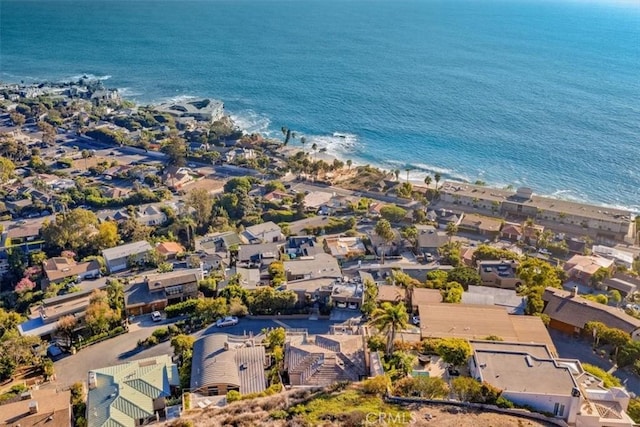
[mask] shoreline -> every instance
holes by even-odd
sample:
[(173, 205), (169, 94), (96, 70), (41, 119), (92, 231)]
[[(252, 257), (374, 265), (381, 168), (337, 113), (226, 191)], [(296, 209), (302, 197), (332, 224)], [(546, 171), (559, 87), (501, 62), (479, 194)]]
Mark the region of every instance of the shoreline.
[[(330, 162), (335, 159), (345, 162), (351, 159), (354, 167), (368, 165), (392, 174), (396, 169), (400, 169), (399, 183), (406, 181), (406, 166), (412, 167), (408, 181), (414, 186), (425, 187), (424, 178), (427, 174), (433, 178), (437, 172), (442, 176), (441, 182), (448, 181), (472, 184), (476, 182), (462, 171), (454, 171), (448, 168), (421, 163), (407, 164), (399, 160), (387, 159), (388, 163), (397, 164), (396, 168), (378, 162), (369, 162), (358, 155), (362, 152), (358, 135), (347, 131), (338, 132), (345, 137), (337, 136), (338, 131), (315, 135), (296, 131), (297, 136), (285, 149), (289, 156), (299, 151), (306, 151), (312, 157)], [(275, 129), (272, 121), (267, 115), (253, 110), (228, 110), (224, 99), (188, 94), (161, 97), (147, 102), (134, 99), (127, 92), (141, 93), (131, 88), (112, 88), (105, 85), (105, 89), (116, 90), (124, 100), (134, 103), (137, 107), (156, 106), (163, 103), (206, 98), (218, 100), (224, 104), (224, 115), (232, 120), (243, 133), (256, 133), (266, 138), (283, 141), (279, 130)], [(640, 204), (634, 205), (607, 203), (596, 199), (581, 197), (563, 197), (558, 194), (579, 194), (578, 190), (570, 188), (557, 189), (548, 191), (539, 191), (535, 186), (531, 187), (536, 195), (555, 199), (629, 211), (634, 214), (640, 214)], [(25, 77), (25, 85), (49, 84), (60, 85), (75, 83), (82, 79), (100, 82), (102, 84), (111, 79), (111, 75), (96, 75), (87, 73), (74, 75), (68, 78), (39, 80)], [(502, 182), (495, 182), (490, 179), (479, 178), (487, 188), (504, 189), (509, 186)], [(252, 117), (245, 116), (249, 112), (263, 122), (259, 129), (251, 129)], [(313, 152), (309, 149), (313, 143), (317, 143), (318, 149), (327, 148), (326, 152)], [(23, 84), (16, 81), (0, 81), (0, 84), (13, 85)], [(509, 184), (513, 189), (530, 186), (528, 184)], [(341, 143), (347, 144), (346, 150), (334, 149)], [(300, 137), (305, 137), (307, 141), (304, 147), (299, 143)], [(244, 122), (242, 126), (238, 125), (239, 121)], [(434, 180), (430, 186), (434, 186)]]

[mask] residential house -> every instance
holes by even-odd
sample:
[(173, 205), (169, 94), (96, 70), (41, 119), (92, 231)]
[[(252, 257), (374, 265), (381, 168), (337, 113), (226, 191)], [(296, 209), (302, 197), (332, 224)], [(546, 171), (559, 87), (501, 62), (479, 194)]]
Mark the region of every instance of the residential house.
[(509, 260), (485, 260), (483, 261), (478, 261), (478, 272), (480, 275), (482, 281), (482, 285), (504, 289), (515, 289), (522, 285), (522, 281), (516, 274), (518, 262)]
[(292, 386), (327, 386), (342, 381), (358, 381), (366, 376), (366, 369), (364, 359), (364, 340), (362, 335), (323, 335), (309, 336), (305, 333), (301, 334), (288, 333), (286, 338), (284, 368), (289, 374), (289, 381)]
[(416, 224), (417, 234), (417, 248), (420, 253), (425, 254), (438, 255), (438, 249), (446, 244), (450, 240), (446, 233), (437, 229), (432, 225), (428, 225)]
[(156, 249), (165, 259), (170, 260), (174, 260), (178, 254), (185, 253), (185, 249), (180, 243), (174, 242), (161, 242), (156, 245)]
[(140, 241), (131, 243), (103, 250), (102, 254), (106, 264), (108, 271), (112, 273), (124, 270), (130, 267), (129, 266), (130, 262), (139, 262), (143, 260), (152, 249), (151, 245), (146, 241)]
[(407, 292), (405, 288), (399, 286), (385, 285), (379, 285), (378, 288), (378, 293), (376, 297), (376, 302), (379, 304), (386, 302), (392, 303), (407, 302)]
[(596, 272), (602, 268), (611, 271), (615, 269), (613, 260), (593, 255), (574, 255), (566, 262), (563, 268), (570, 280), (574, 280), (588, 284), (590, 283), (591, 278)]
[(43, 388), (30, 390), (21, 394), (19, 400), (10, 400), (0, 406), (0, 426), (13, 427), (72, 427), (72, 422), (71, 393), (68, 389), (64, 391), (60, 390)]
[(620, 273), (616, 273), (613, 277), (605, 279), (603, 283), (604, 287), (608, 290), (618, 290), (624, 298), (637, 292), (640, 287), (640, 279), (635, 277)]
[(545, 306), (543, 311), (550, 319), (549, 327), (570, 334), (582, 334), (586, 323), (591, 321), (600, 322), (611, 328), (617, 328), (627, 333), (634, 339), (640, 339), (640, 320), (626, 314), (623, 309), (610, 306), (582, 298), (578, 295), (577, 288), (573, 292), (549, 287), (545, 289), (543, 296)]
[(516, 314), (520, 315), (524, 314), (526, 305), (526, 297), (517, 295), (516, 290), (502, 289), (491, 287), (469, 285), (467, 290), (463, 293), (461, 303), (466, 304), (497, 306), (504, 307), (509, 314)]
[(120, 223), (125, 221), (131, 218), (129, 214), (126, 209), (121, 209), (119, 210), (114, 211), (116, 212), (109, 213), (103, 217), (99, 214), (98, 216), (104, 221), (113, 221), (117, 223)]
[(313, 212), (318, 212), (322, 206), (328, 204), (334, 196), (334, 192), (320, 191), (313, 191), (305, 195), (304, 201), (304, 206), (309, 210)]
[(324, 253), (324, 248), (316, 242), (315, 236), (290, 236), (287, 240), (284, 250), (285, 254), (292, 259), (301, 257), (314, 256), (321, 253)]
[(224, 154), (226, 164), (227, 163), (231, 163), (237, 161), (248, 160), (256, 158), (256, 154), (254, 150), (250, 148), (236, 148), (231, 150)]
[(224, 114), (224, 107), (222, 101), (207, 99), (202, 100), (175, 102), (169, 102), (158, 105), (156, 108), (159, 112), (167, 113), (177, 118), (192, 118), (198, 121), (208, 122), (212, 123), (222, 118)]
[(59, 283), (70, 278), (75, 277), (80, 281), (89, 278), (96, 278), (100, 276), (100, 263), (95, 260), (77, 263), (74, 259), (65, 257), (56, 257), (45, 260), (43, 263), (44, 278), (41, 284), (41, 289), (45, 290), (50, 283)]
[(480, 215), (473, 213), (468, 213), (462, 217), (459, 226), (459, 230), (478, 234), (492, 239), (498, 236), (501, 230), (503, 219)]
[(365, 245), (359, 237), (347, 237), (339, 236), (337, 237), (327, 237), (324, 241), (325, 248), (333, 257), (339, 260), (343, 260), (357, 258), (365, 255), (366, 251)]
[(41, 250), (44, 242), (40, 237), (40, 232), (42, 227), (42, 223), (27, 223), (19, 225), (17, 224), (11, 226), (2, 233), (2, 241), (0, 247), (0, 251), (5, 251), (9, 248), (20, 247), (24, 253), (28, 253)]
[(241, 236), (248, 244), (277, 242), (284, 239), (284, 235), (280, 227), (271, 221), (247, 227), (241, 235)]
[(459, 226), (464, 216), (464, 213), (455, 212), (451, 210), (442, 208), (435, 209), (427, 209), (427, 218), (429, 221), (436, 222), (439, 228), (446, 229), (449, 223)]
[(318, 278), (331, 278), (335, 279), (343, 277), (339, 264), (335, 258), (328, 254), (323, 253), (310, 257), (303, 257), (293, 260), (285, 261), (284, 265), (287, 276), (287, 280), (296, 280)]
[(368, 236), (375, 252), (378, 256), (382, 256), (384, 254), (386, 256), (393, 256), (398, 255), (401, 249), (402, 242), (402, 238), (401, 234), (398, 229), (393, 228), (394, 238), (390, 241), (386, 241), (376, 234), (374, 230), (368, 233)]
[(363, 285), (359, 283), (353, 283), (336, 281), (332, 286), (331, 297), (331, 301), (336, 308), (347, 308), (353, 310), (359, 310), (364, 302), (364, 296)]
[(137, 221), (147, 226), (155, 226), (164, 224), (167, 220), (166, 214), (157, 207), (152, 205), (149, 205), (141, 211), (137, 212)]
[(198, 282), (203, 279), (203, 273), (201, 269), (189, 269), (187, 270), (178, 270), (171, 272), (145, 276), (143, 280), (131, 285), (125, 289), (125, 308), (128, 315), (139, 315), (164, 309), (168, 305), (183, 301), (187, 299), (198, 297)]
[(203, 251), (210, 254), (221, 252), (228, 252), (232, 248), (238, 248), (243, 243), (237, 233), (232, 231), (223, 232), (210, 234), (195, 239), (195, 250), (199, 252)]
[(239, 248), (237, 258), (237, 263), (244, 266), (252, 266), (260, 268), (268, 266), (274, 261), (279, 260), (280, 256), (280, 249), (284, 246), (284, 242), (273, 242), (271, 243), (267, 243), (248, 245), (240, 245)]
[(617, 265), (621, 265), (629, 269), (632, 268), (635, 258), (633, 253), (620, 250), (616, 248), (600, 245), (593, 245), (592, 250), (593, 254), (599, 256), (609, 259), (613, 260)]
[(302, 219), (289, 223), (289, 231), (291, 235), (303, 235), (312, 234), (310, 230), (319, 229), (329, 224), (329, 216), (320, 216), (316, 215), (311, 217)]
[(225, 334), (210, 334), (200, 338), (194, 343), (191, 370), (191, 379), (190, 384), (191, 392), (206, 396), (224, 396), (230, 391), (236, 391), (242, 394), (258, 393), (264, 391), (267, 387), (265, 369), (268, 365), (264, 346), (258, 345), (245, 337), (236, 337)]
[(57, 323), (60, 318), (70, 315), (74, 316), (78, 321), (78, 329), (84, 328), (84, 316), (90, 300), (92, 291), (82, 291), (57, 296), (43, 300), (41, 305), (32, 307), (28, 320), (18, 325), (18, 329), (21, 335), (26, 336), (36, 336), (41, 337), (45, 342), (53, 339), (57, 330)]
[(500, 237), (509, 241), (516, 242), (522, 240), (523, 234), (522, 225), (518, 223), (506, 222), (500, 232)]
[(282, 202), (286, 200), (290, 200), (293, 198), (290, 194), (281, 191), (275, 190), (263, 196), (263, 199), (267, 201), (280, 202)]
[(421, 338), (459, 338), (471, 340), (481, 340), (488, 336), (496, 336), (508, 342), (530, 343), (532, 342), (546, 344), (553, 354), (557, 354), (549, 333), (541, 319), (535, 316), (510, 315), (504, 307), (482, 305), (460, 304), (441, 304), (419, 304), (420, 326)]
[[(421, 288), (413, 287), (410, 292), (410, 302), (411, 312), (417, 314), (421, 305), (426, 305), (437, 304), (442, 303), (442, 295), (439, 289), (435, 289)], [(380, 286), (379, 289), (383, 288), (383, 286)]]
[(297, 296), (297, 301), (299, 305), (304, 306), (313, 304), (317, 304), (319, 308), (330, 307), (332, 301), (331, 296), (337, 279), (331, 278), (310, 278), (306, 279), (292, 280), (286, 282), (285, 287), (288, 290), (295, 292)]
[(469, 366), (471, 376), (481, 382), (489, 384), (502, 391), (502, 397), (521, 406), (528, 406), (537, 411), (549, 413), (577, 427), (606, 426), (634, 426), (633, 422), (626, 412), (631, 396), (621, 387), (606, 388), (600, 379), (586, 372), (583, 368), (579, 360), (556, 358), (545, 344), (470, 340), (473, 353)]
[(183, 167), (173, 167), (173, 166), (166, 169), (163, 175), (163, 182), (171, 189), (176, 191), (181, 189), (184, 185), (192, 181), (193, 177), (190, 169)]
[(86, 407), (86, 414), (87, 427), (126, 426), (132, 427), (148, 424), (166, 416), (165, 412), (167, 400), (180, 385), (178, 369), (169, 355), (147, 358), (105, 368), (88, 371), (88, 393)]

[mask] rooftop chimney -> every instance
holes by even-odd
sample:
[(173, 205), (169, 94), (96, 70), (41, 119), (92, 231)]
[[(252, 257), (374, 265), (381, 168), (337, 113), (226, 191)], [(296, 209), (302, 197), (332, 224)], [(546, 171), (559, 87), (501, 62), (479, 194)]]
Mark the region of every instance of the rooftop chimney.
[(34, 414), (38, 413), (38, 402), (36, 401), (31, 401), (29, 404), (29, 410), (30, 414)]
[(578, 286), (576, 286), (578, 285), (574, 286), (573, 293), (573, 295), (571, 296), (576, 297), (578, 296)]

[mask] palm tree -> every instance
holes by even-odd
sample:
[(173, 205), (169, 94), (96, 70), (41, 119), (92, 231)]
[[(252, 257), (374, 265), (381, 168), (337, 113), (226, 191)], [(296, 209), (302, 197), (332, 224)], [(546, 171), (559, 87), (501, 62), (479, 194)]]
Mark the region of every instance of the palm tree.
[(429, 187), (432, 181), (432, 179), (430, 175), (427, 175), (424, 180), (425, 185), (426, 183), (427, 188)]
[(400, 171), (401, 170), (397, 169), (395, 171), (394, 169), (394, 174), (396, 178), (396, 181), (400, 180), (399, 179)]
[(395, 340), (396, 332), (407, 327), (409, 317), (404, 304), (400, 303), (392, 304), (388, 302), (384, 302), (380, 308), (377, 308), (372, 312), (370, 324), (375, 327), (381, 332), (386, 334), (387, 338), (386, 355), (392, 354)]
[(304, 148), (305, 144), (307, 141), (305, 137), (301, 137), (300, 140), (301, 145), (302, 145), (303, 150), (304, 152)]
[(186, 230), (187, 234), (187, 243), (190, 248), (191, 246), (191, 241), (192, 231), (196, 228), (196, 224), (192, 217), (187, 215), (180, 218), (179, 223), (180, 227)]
[(436, 184), (436, 192), (438, 189), (438, 183), (439, 183), (441, 179), (441, 175), (437, 173), (434, 176), (434, 177)]
[(449, 237), (449, 243), (451, 243), (452, 238), (458, 231), (458, 225), (453, 222), (449, 222), (446, 227), (446, 233)]
[(314, 160), (316, 160), (316, 152), (318, 148), (317, 144), (315, 143), (313, 143), (311, 147), (311, 148), (314, 153)]
[(407, 184), (409, 181), (409, 174), (412, 169), (411, 167), (406, 167), (405, 170), (407, 174), (407, 179), (406, 177)]
[(346, 162), (347, 165), (350, 171), (353, 162), (352, 161), (351, 159), (347, 159)]
[(91, 155), (91, 153), (87, 150), (82, 150), (81, 154), (83, 159), (84, 159), (85, 166), (85, 170), (87, 170), (88, 169), (87, 164), (87, 157), (88, 159)]

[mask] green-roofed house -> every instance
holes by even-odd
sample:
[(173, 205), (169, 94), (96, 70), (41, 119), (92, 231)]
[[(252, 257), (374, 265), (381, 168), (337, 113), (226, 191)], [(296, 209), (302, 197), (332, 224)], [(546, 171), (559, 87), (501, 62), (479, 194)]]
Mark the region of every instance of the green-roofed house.
[(134, 427), (150, 423), (165, 415), (166, 400), (180, 384), (177, 366), (172, 361), (170, 356), (164, 355), (153, 358), (149, 358), (96, 370), (89, 371), (88, 382), (89, 388), (86, 413), (87, 427)]

